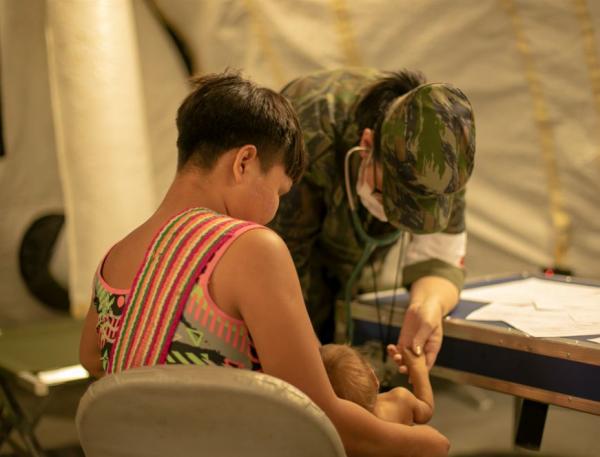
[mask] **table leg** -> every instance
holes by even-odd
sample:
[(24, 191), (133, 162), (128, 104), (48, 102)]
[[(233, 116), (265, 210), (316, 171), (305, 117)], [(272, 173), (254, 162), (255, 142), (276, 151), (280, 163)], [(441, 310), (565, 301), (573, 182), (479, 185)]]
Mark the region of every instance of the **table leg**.
[(515, 446), (532, 450), (540, 450), (548, 408), (547, 404), (531, 400), (515, 397), (515, 427), (514, 436)]
[[(19, 433), (26, 449), (32, 457), (45, 457), (45, 454), (40, 445), (34, 433), (33, 426), (12, 392), (9, 384), (4, 379), (0, 379), (0, 390), (4, 401), (2, 409), (6, 408), (6, 417), (11, 419), (12, 423), (9, 423), (10, 428), (15, 428)], [(3, 413), (3, 418), (5, 417)]]

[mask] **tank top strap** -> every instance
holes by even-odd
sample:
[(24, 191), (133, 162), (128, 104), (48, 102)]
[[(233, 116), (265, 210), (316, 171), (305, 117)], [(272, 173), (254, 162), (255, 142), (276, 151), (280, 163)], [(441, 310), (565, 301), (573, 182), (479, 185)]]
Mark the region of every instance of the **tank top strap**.
[(116, 372), (135, 367), (161, 364), (165, 362), (169, 347), (187, 301), (194, 285), (207, 265), (227, 240), (243, 229), (256, 224), (231, 218), (203, 208), (194, 208), (185, 211), (170, 219), (158, 233), (148, 249), (132, 285), (130, 294), (124, 308), (117, 337), (110, 353), (106, 373)]

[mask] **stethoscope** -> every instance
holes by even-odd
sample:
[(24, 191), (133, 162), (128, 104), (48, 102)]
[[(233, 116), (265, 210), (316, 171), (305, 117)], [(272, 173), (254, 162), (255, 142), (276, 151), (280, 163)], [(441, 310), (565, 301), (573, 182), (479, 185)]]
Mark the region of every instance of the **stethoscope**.
[[(351, 311), (352, 288), (358, 280), (363, 269), (376, 248), (389, 246), (397, 242), (403, 235), (405, 231), (399, 230), (393, 233), (376, 238), (369, 235), (364, 228), (359, 218), (350, 180), (350, 158), (353, 153), (360, 151), (369, 151), (367, 147), (357, 146), (350, 149), (346, 154), (344, 162), (344, 169), (346, 193), (351, 214), (351, 221), (354, 229), (359, 239), (365, 246), (362, 253), (345, 286), (344, 297), (344, 303), (346, 322), (346, 338), (348, 343), (352, 342), (354, 327), (352, 320)], [(400, 257), (402, 257), (404, 249), (401, 249)]]

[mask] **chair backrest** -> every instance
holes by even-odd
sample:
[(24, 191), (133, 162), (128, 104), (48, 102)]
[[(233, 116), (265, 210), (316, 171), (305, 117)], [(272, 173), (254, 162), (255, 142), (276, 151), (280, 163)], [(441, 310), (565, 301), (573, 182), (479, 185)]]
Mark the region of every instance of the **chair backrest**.
[(81, 399), (77, 413), (76, 422), (81, 444), (87, 457), (172, 457), (209, 456), (213, 457), (242, 456), (246, 457), (261, 456), (344, 457), (345, 453), (339, 436), (330, 420), (304, 393), (282, 380), (263, 374), (240, 369), (178, 365), (164, 365), (130, 370), (107, 376), (93, 383)]

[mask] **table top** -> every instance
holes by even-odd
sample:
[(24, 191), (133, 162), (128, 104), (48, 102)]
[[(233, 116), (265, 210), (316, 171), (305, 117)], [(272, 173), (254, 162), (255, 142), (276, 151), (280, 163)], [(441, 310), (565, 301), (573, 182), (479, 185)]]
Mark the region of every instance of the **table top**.
[[(600, 335), (587, 335), (583, 336), (542, 338), (534, 337), (520, 331), (501, 321), (477, 321), (465, 319), (472, 312), (486, 304), (467, 300), (460, 300), (456, 307), (446, 318), (444, 322), (444, 335), (455, 337), (549, 356), (575, 360), (600, 366), (600, 344), (588, 341), (590, 338), (599, 337)], [(376, 295), (382, 322), (391, 322), (393, 326), (401, 326), (405, 307), (408, 303), (408, 296), (405, 290), (384, 291)], [(535, 277), (546, 280), (600, 287), (600, 282), (556, 275), (552, 277), (537, 276), (524, 273), (520, 274), (473, 281), (469, 282), (464, 288), (469, 288), (521, 280), (531, 277)], [(360, 295), (352, 306), (353, 319), (364, 319), (373, 321), (376, 305), (374, 293)]]
[[(444, 342), (432, 374), (456, 381), (539, 401), (600, 415), (600, 344), (587, 340), (595, 335), (571, 337), (540, 338), (531, 336), (503, 322), (466, 320), (466, 315), (485, 304), (462, 300), (455, 309), (444, 321)], [(362, 294), (352, 304), (352, 318), (355, 323), (355, 340), (357, 344), (382, 334), (387, 335), (389, 341), (396, 341), (409, 296), (404, 290), (378, 292), (376, 305), (374, 294)], [(532, 276), (526, 275), (517, 275), (491, 280), (469, 283), (471, 287), (510, 281), (516, 281)], [(583, 285), (599, 285), (586, 280)]]

